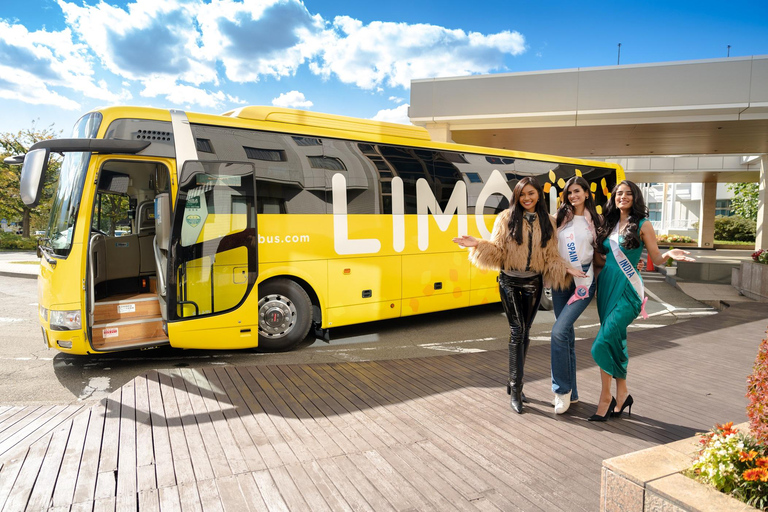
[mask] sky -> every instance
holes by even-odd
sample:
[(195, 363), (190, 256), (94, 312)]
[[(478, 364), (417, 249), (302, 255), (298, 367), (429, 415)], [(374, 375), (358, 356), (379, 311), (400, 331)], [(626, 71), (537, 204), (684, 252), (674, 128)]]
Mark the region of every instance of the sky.
[(407, 123), (411, 80), (416, 79), (693, 60), (768, 54), (768, 1), (599, 1), (439, 0), (123, 0), (0, 0), (0, 134), (34, 127), (51, 129), (67, 137), (78, 118), (91, 109), (112, 105), (139, 105), (217, 114), (248, 105), (272, 105), (365, 118)]

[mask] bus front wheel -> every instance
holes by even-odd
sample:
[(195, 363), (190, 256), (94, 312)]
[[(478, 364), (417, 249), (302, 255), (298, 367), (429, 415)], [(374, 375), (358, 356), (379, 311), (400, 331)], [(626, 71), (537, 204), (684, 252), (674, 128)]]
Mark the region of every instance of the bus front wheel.
[(259, 325), (259, 349), (266, 351), (286, 351), (292, 349), (307, 336), (311, 324), (312, 316), (311, 301), (303, 288), (292, 280), (278, 278), (259, 285), (260, 298), (258, 303)]

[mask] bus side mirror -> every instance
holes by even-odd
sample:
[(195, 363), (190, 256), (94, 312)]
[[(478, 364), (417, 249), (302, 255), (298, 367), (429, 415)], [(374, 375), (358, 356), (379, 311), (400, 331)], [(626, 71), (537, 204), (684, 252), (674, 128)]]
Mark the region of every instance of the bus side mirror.
[(33, 150), (26, 154), (23, 163), (20, 182), (20, 195), (25, 205), (33, 209), (38, 204), (42, 189), (44, 176), (50, 154), (50, 150), (45, 148), (41, 148)]

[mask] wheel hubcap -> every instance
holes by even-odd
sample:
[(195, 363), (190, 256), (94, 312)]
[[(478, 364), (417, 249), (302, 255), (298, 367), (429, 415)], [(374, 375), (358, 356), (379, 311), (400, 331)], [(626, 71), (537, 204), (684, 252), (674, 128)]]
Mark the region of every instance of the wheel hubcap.
[(296, 310), (295, 306), (291, 300), (283, 295), (273, 294), (261, 298), (259, 302), (259, 329), (262, 335), (272, 338), (280, 338), (288, 335), (295, 325), (296, 314)]

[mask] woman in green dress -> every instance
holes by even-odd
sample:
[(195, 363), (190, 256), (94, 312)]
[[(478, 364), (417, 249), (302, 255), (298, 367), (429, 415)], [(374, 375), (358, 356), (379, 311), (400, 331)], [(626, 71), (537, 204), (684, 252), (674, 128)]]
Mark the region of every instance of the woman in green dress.
[[(680, 261), (693, 261), (688, 252), (674, 248), (662, 254), (657, 245), (655, 233), (651, 223), (647, 221), (647, 211), (640, 189), (632, 181), (624, 180), (614, 187), (604, 212), (604, 224), (598, 233), (596, 248), (606, 256), (605, 264), (597, 279), (597, 303), (601, 326), (592, 347), (592, 356), (600, 368), (601, 384), (601, 394), (596, 414), (590, 417), (589, 421), (606, 421), (609, 416), (620, 416), (624, 409), (629, 407), (629, 414), (634, 401), (627, 388), (627, 327), (642, 312), (645, 318), (643, 283), (637, 268), (643, 249), (647, 248), (649, 258), (657, 265), (661, 265), (669, 258)], [(616, 398), (611, 395), (611, 382), (616, 379)]]

